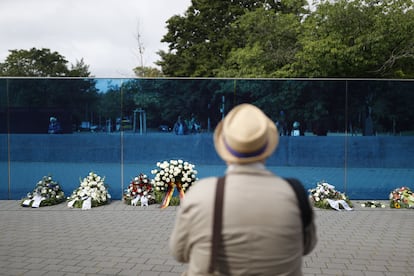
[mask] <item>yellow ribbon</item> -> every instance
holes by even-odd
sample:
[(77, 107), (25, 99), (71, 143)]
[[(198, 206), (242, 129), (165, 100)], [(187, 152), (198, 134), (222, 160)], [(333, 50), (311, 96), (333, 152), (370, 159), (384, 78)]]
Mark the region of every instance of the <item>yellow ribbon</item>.
[(160, 207), (162, 209), (168, 207), (171, 199), (172, 198), (175, 187), (176, 187), (179, 193), (180, 200), (184, 198), (184, 191), (181, 183), (179, 181), (176, 185), (176, 183), (171, 183), (171, 181), (168, 185), (168, 188), (165, 196)]

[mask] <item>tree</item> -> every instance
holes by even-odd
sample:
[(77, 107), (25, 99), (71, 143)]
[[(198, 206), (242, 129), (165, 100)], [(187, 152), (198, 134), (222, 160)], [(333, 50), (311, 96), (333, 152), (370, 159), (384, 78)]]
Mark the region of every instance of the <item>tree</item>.
[(357, 0), (353, 1), (337, 0), (335, 1), (320, 1), (315, 10), (303, 23), (303, 34), (299, 38), (300, 49), (296, 54), (293, 61), (275, 74), (280, 77), (343, 77), (408, 78), (414, 76), (414, 3), (409, 0)]
[(71, 64), (68, 76), (73, 77), (87, 77), (91, 75), (91, 74), (89, 70), (89, 65), (85, 64), (83, 57), (80, 61), (76, 61), (76, 63), (75, 65)]
[(139, 23), (137, 26), (137, 33), (136, 38), (137, 42), (138, 54), (139, 62), (140, 62), (139, 66), (135, 67), (133, 70), (136, 76), (138, 77), (145, 78), (143, 77), (150, 78), (161, 77), (163, 76), (162, 72), (158, 69), (154, 67), (149, 67), (144, 65), (144, 55), (145, 49), (144, 45), (142, 41), (141, 34), (139, 28)]
[(163, 37), (162, 41), (169, 44), (169, 52), (161, 51), (158, 53), (162, 59), (156, 63), (161, 66), (164, 74), (168, 76), (212, 77), (227, 59), (229, 54), (234, 49), (245, 47), (245, 40), (244, 33), (238, 29), (233, 24), (242, 16), (247, 13), (255, 10), (261, 8), (275, 12), (287, 12), (297, 14), (302, 13), (302, 8), (307, 1), (299, 0), (281, 1), (268, 1), (264, 0), (260, 1), (250, 0), (228, 1), (215, 0), (211, 1), (203, 0), (193, 0), (191, 5), (187, 10), (184, 16), (173, 16), (167, 22), (168, 33)]
[(0, 63), (0, 76), (25, 77), (90, 77), (89, 65), (86, 65), (83, 58), (74, 65), (72, 64), (68, 68), (68, 62), (65, 57), (57, 52), (53, 52), (49, 49), (45, 48), (40, 49), (32, 48), (29, 50), (9, 50), (10, 53), (7, 57), (4, 63)]
[(158, 69), (154, 67), (148, 67), (144, 66), (142, 67), (140, 66), (133, 69), (133, 70), (136, 76), (139, 77), (152, 78), (163, 77), (163, 73)]
[(239, 30), (239, 32), (244, 34), (245, 46), (232, 49), (224, 64), (217, 71), (218, 77), (271, 77), (275, 71), (292, 62), (297, 50), (297, 38), (300, 33), (300, 23), (302, 16), (290, 13), (278, 13), (273, 10), (263, 8), (259, 8), (241, 16), (234, 24), (234, 28)]
[[(95, 86), (95, 80), (90, 78), (89, 66), (85, 64), (83, 59), (68, 67), (68, 60), (57, 52), (53, 52), (48, 49), (39, 49), (33, 48), (29, 50), (11, 50), (9, 55), (4, 62), (0, 64), (0, 76), (27, 77), (45, 77), (40, 79), (36, 78), (14, 79), (8, 80), (8, 107), (15, 108), (25, 108), (29, 107), (33, 109), (41, 108), (60, 109), (70, 113), (74, 124), (78, 124), (81, 120), (90, 120), (96, 107), (97, 93)], [(72, 77), (84, 77), (74, 79)]]

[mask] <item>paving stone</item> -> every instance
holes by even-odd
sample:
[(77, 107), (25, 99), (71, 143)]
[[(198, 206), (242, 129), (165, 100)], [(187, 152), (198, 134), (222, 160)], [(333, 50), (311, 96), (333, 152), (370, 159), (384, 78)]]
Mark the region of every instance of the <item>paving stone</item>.
[[(88, 276), (111, 275), (155, 275), (170, 276), (179, 275), (187, 269), (187, 265), (176, 262), (169, 254), (168, 241), (173, 225), (177, 208), (173, 207), (162, 210), (155, 206), (144, 208), (130, 208), (118, 200), (106, 206), (94, 208), (88, 211), (68, 209), (65, 205), (33, 209), (19, 207), (18, 201), (0, 201), (0, 275), (66, 275)], [(308, 276), (320, 275), (407, 276), (414, 275), (412, 260), (414, 253), (412, 246), (414, 223), (414, 214), (413, 210), (378, 209), (364, 208), (356, 206), (353, 212), (340, 212), (316, 209), (315, 214), (319, 241), (314, 251), (303, 259), (303, 275)], [(29, 220), (32, 224), (30, 229), (26, 226)]]

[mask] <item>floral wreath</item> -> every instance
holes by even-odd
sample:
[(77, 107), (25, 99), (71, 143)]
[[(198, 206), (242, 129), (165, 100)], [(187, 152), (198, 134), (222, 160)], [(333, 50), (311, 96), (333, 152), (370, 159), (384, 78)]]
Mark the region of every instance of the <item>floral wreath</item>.
[(195, 170), (195, 165), (183, 160), (172, 160), (168, 161), (158, 162), (156, 163), (157, 168), (150, 172), (155, 176), (151, 184), (155, 187), (156, 192), (166, 193), (161, 203), (161, 208), (165, 208), (169, 205), (175, 189), (178, 191), (180, 199), (184, 198), (185, 191), (186, 191), (193, 185), (196, 180), (198, 180), (197, 175), (197, 170)]
[(43, 176), (41, 180), (37, 184), (33, 191), (28, 193), (26, 197), (21, 200), (21, 206), (27, 207), (31, 207), (35, 208), (39, 207), (56, 205), (65, 201), (65, 196), (63, 191), (59, 183), (53, 180), (51, 175), (47, 176)]
[(310, 199), (312, 203), (315, 207), (325, 209), (329, 209), (333, 208), (332, 203), (333, 202), (339, 202), (342, 204), (338, 204), (338, 208), (342, 209), (342, 208), (347, 209), (347, 204), (351, 208), (353, 205), (346, 194), (335, 190), (335, 186), (331, 185), (324, 181), (320, 181), (315, 188), (309, 190), (310, 194)]
[(414, 195), (412, 191), (411, 191), (409, 187), (399, 187), (401, 188), (397, 188), (390, 193), (389, 195), (390, 203), (390, 207), (398, 209), (403, 208), (414, 208)]
[(67, 198), (69, 208), (77, 208), (88, 209), (94, 207), (100, 206), (109, 203), (111, 196), (108, 191), (108, 187), (105, 183), (105, 177), (102, 177), (91, 171), (86, 177), (80, 180), (80, 186), (72, 192), (71, 196)]
[[(141, 173), (133, 179), (130, 183), (128, 187), (125, 191), (123, 197), (125, 203), (129, 205), (134, 205), (136, 206), (138, 201), (142, 198), (144, 198), (148, 199), (148, 203), (150, 204), (155, 202), (153, 194), (153, 187), (151, 183), (151, 180), (145, 174)], [(144, 205), (142, 200), (141, 202), (141, 206)]]
[(361, 207), (368, 208), (385, 208), (386, 206), (380, 202), (376, 201), (367, 201), (363, 203), (362, 202)]

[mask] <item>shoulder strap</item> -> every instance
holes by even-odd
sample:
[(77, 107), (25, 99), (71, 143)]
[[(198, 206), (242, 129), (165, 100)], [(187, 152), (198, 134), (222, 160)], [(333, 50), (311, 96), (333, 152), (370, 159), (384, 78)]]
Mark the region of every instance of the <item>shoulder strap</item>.
[(294, 191), (298, 201), (301, 213), (301, 217), (303, 230), (311, 223), (313, 214), (312, 211), (308, 197), (308, 196), (305, 189), (299, 180), (292, 178), (285, 178), (285, 179), (290, 185)]
[(221, 241), (222, 218), (223, 214), (222, 210), (223, 208), (224, 188), (225, 180), (225, 176), (218, 178), (216, 189), (215, 202), (214, 208), (213, 229), (212, 242), (211, 259), (210, 257), (209, 273), (213, 273), (218, 251), (220, 241)]

